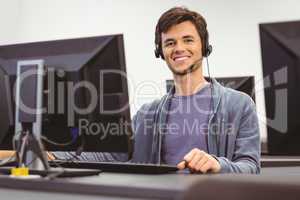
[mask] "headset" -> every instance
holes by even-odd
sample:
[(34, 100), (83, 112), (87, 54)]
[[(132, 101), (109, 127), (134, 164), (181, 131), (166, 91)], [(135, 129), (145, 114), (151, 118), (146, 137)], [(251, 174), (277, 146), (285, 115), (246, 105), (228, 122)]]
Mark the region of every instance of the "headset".
[[(209, 35), (207, 30), (205, 27), (204, 34), (201, 38), (202, 45), (203, 44), (204, 44), (202, 48), (202, 56), (204, 57), (208, 57), (212, 52), (212, 45), (209, 44)], [(163, 53), (162, 54), (161, 40), (156, 39), (155, 42), (155, 48), (154, 53), (156, 58), (160, 58), (165, 59)], [(159, 28), (157, 25), (156, 35), (160, 33)], [(200, 36), (200, 30), (197, 30)], [(159, 36), (155, 35), (157, 36), (155, 37), (161, 37)]]
[[(206, 25), (204, 26), (200, 26), (198, 29), (196, 25), (196, 28), (201, 40), (202, 46), (202, 57), (197, 60), (191, 65), (188, 68), (181, 72), (177, 72), (171, 69), (173, 68), (169, 66), (169, 67), (174, 74), (181, 76), (183, 76), (194, 71), (195, 70), (200, 66), (196, 64), (201, 61), (202, 61), (203, 57), (207, 57), (206, 58), (212, 53), (212, 45), (209, 44), (209, 35), (207, 30)], [(162, 58), (163, 60), (165, 59), (162, 50), (161, 40), (160, 31), (161, 33), (159, 26), (157, 25), (155, 33), (155, 48), (154, 53), (156, 58)]]

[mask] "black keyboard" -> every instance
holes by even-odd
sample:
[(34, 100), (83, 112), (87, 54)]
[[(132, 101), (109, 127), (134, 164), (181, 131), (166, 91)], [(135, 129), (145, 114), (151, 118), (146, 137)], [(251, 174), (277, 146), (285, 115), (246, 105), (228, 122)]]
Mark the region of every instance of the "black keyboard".
[(100, 170), (104, 172), (109, 172), (128, 173), (149, 174), (160, 174), (174, 172), (178, 170), (179, 169), (175, 166), (161, 164), (163, 165), (151, 164), (134, 163), (122, 162), (101, 162), (79, 161), (67, 161), (55, 160), (49, 162), (52, 168), (53, 167), (57, 166), (69, 168), (86, 169), (96, 169)]

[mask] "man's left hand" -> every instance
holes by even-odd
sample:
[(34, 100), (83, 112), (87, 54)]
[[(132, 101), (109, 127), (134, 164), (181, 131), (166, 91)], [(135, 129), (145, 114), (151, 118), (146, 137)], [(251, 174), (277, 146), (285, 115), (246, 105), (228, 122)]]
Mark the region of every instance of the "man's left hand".
[(221, 168), (221, 167), (218, 160), (209, 154), (199, 149), (196, 148), (192, 150), (187, 154), (185, 155), (183, 161), (182, 161), (177, 165), (178, 169), (180, 169), (189, 168), (191, 172), (196, 173), (198, 172), (203, 173), (211, 172), (212, 173), (216, 173), (220, 172)]

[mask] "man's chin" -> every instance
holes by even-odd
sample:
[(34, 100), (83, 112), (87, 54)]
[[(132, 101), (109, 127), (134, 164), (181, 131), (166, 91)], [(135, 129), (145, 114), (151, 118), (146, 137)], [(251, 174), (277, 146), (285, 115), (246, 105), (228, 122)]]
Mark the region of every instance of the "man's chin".
[(189, 67), (175, 68), (171, 67), (173, 68), (169, 67), (170, 69), (173, 73), (174, 74), (183, 74), (187, 72), (185, 71), (187, 71)]

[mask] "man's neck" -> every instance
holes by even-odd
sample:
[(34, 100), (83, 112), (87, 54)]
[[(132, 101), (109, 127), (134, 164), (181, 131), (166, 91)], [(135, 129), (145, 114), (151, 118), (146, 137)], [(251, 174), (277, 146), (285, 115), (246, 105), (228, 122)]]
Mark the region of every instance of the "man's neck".
[(207, 82), (204, 77), (202, 73), (202, 67), (199, 68), (199, 69), (191, 73), (187, 74), (183, 76), (174, 75), (175, 90), (175, 94), (179, 96), (188, 96), (197, 93)]

